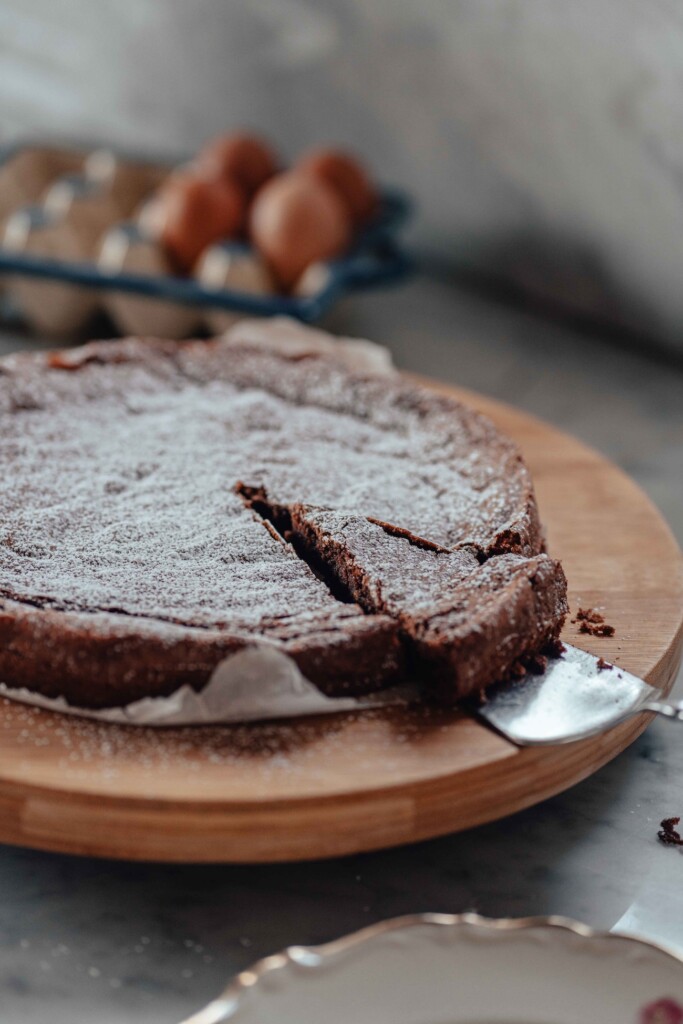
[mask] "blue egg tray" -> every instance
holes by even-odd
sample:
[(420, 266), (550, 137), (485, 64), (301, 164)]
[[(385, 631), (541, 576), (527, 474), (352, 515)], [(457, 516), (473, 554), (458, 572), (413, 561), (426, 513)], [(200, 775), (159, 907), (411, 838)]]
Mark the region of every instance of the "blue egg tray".
[[(413, 204), (403, 191), (383, 187), (377, 216), (357, 236), (349, 252), (339, 259), (329, 263), (325, 283), (318, 292), (305, 296), (279, 295), (254, 295), (226, 289), (207, 288), (194, 279), (173, 275), (154, 276), (128, 272), (109, 272), (90, 262), (75, 262), (33, 254), (6, 250), (0, 245), (0, 275), (20, 275), (104, 291), (114, 290), (172, 302), (182, 305), (227, 310), (258, 316), (287, 315), (309, 323), (318, 320), (341, 298), (353, 292), (396, 284), (412, 271), (412, 260), (397, 241), (397, 234), (410, 215)], [(0, 166), (19, 151), (17, 146), (0, 151)], [(44, 214), (41, 206), (34, 205), (23, 208), (38, 221)], [(140, 164), (140, 158), (124, 157)]]

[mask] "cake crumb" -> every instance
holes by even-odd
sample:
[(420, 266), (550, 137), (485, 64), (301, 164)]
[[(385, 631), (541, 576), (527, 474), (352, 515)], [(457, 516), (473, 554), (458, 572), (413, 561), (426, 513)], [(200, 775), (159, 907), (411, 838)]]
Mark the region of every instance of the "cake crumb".
[(680, 822), (680, 817), (664, 818), (660, 823), (660, 829), (657, 833), (657, 837), (664, 845), (673, 846), (683, 846), (683, 839), (678, 831), (676, 827)]
[(588, 634), (595, 637), (612, 637), (615, 633), (614, 627), (608, 624), (597, 624), (585, 622), (582, 622), (579, 629), (579, 633)]
[(528, 658), (528, 672), (534, 675), (542, 675), (547, 670), (548, 664), (548, 657), (543, 654), (539, 653)]
[(518, 681), (525, 677), (527, 673), (527, 665), (524, 659), (520, 658), (513, 662), (508, 671), (508, 679), (511, 680)]
[(575, 618), (571, 620), (573, 623), (585, 621), (592, 623), (604, 623), (604, 617), (597, 609), (591, 608), (585, 608), (579, 607)]
[(543, 653), (549, 658), (560, 658), (566, 651), (566, 647), (559, 638), (550, 641), (543, 647)]
[(573, 624), (580, 623), (578, 632), (597, 637), (610, 637), (615, 635), (615, 628), (611, 625), (607, 624), (603, 615), (597, 610), (593, 608), (583, 608), (579, 607), (575, 618), (571, 620)]
[(600, 657), (597, 662), (597, 668), (599, 672), (604, 670), (611, 669), (614, 667), (612, 663), (607, 662), (603, 657)]

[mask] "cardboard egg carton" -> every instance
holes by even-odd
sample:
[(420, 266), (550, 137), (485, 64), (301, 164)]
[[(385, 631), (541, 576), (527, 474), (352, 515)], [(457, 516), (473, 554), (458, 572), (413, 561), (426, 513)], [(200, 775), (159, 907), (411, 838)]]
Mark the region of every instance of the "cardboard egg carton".
[(39, 334), (61, 336), (84, 333), (92, 317), (104, 308), (121, 333), (181, 338), (203, 333), (220, 334), (242, 316), (290, 315), (309, 323), (320, 318), (338, 298), (353, 290), (389, 284), (404, 277), (410, 262), (395, 242), (395, 232), (409, 213), (409, 203), (401, 193), (383, 190), (378, 215), (360, 234), (350, 252), (332, 263), (310, 265), (291, 294), (278, 294), (259, 255), (249, 245), (228, 240), (205, 249), (192, 278), (175, 274), (155, 230), (154, 194), (172, 168), (119, 156), (107, 148), (90, 151), (35, 145), (15, 149), (0, 156), (0, 289), (13, 308)]

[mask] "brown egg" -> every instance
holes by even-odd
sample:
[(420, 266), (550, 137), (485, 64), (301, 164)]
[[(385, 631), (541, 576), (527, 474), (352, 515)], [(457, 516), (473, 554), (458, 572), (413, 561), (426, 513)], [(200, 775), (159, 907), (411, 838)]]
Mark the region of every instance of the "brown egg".
[(320, 148), (306, 154), (296, 165), (297, 170), (310, 175), (333, 188), (346, 204), (355, 223), (359, 224), (365, 222), (371, 218), (376, 208), (378, 200), (377, 192), (366, 171), (357, 159), (341, 151), (329, 148)]
[(201, 150), (195, 161), (199, 173), (209, 178), (224, 178), (236, 181), (242, 188), (248, 197), (252, 196), (263, 184), (277, 172), (277, 159), (271, 148), (259, 138), (244, 134), (235, 134), (216, 138)]
[(183, 272), (189, 272), (205, 248), (217, 240), (237, 237), (244, 222), (246, 202), (243, 194), (237, 185), (228, 181), (208, 181), (188, 174), (184, 176), (177, 176), (162, 189), (159, 195), (160, 202), (161, 242), (177, 269)]
[[(112, 289), (102, 293), (101, 301), (123, 335), (152, 336), (161, 338), (178, 339), (195, 335), (202, 326), (202, 314), (200, 308), (175, 302), (129, 293), (124, 290)], [(157, 278), (173, 273), (168, 256), (156, 238), (142, 230), (116, 224), (103, 238), (98, 258), (99, 268), (113, 275), (129, 272)]]
[(291, 170), (275, 177), (259, 191), (252, 205), (249, 222), (251, 239), (268, 263), (279, 281), (286, 288), (291, 287), (310, 263), (336, 257), (348, 247), (352, 233), (350, 217), (343, 203), (332, 189), (311, 177)]

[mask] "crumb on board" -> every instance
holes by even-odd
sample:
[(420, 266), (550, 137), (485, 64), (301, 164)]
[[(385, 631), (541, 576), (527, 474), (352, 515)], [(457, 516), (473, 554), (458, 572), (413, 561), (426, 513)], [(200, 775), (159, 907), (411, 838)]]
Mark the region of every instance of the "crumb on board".
[(597, 663), (597, 667), (598, 671), (601, 671), (614, 668), (613, 664), (606, 661), (603, 657), (599, 657)]
[(580, 623), (578, 632), (598, 637), (610, 637), (615, 635), (615, 628), (611, 625), (607, 624), (602, 613), (593, 608), (583, 608), (579, 607), (577, 611), (576, 617), (571, 620), (573, 624)]

